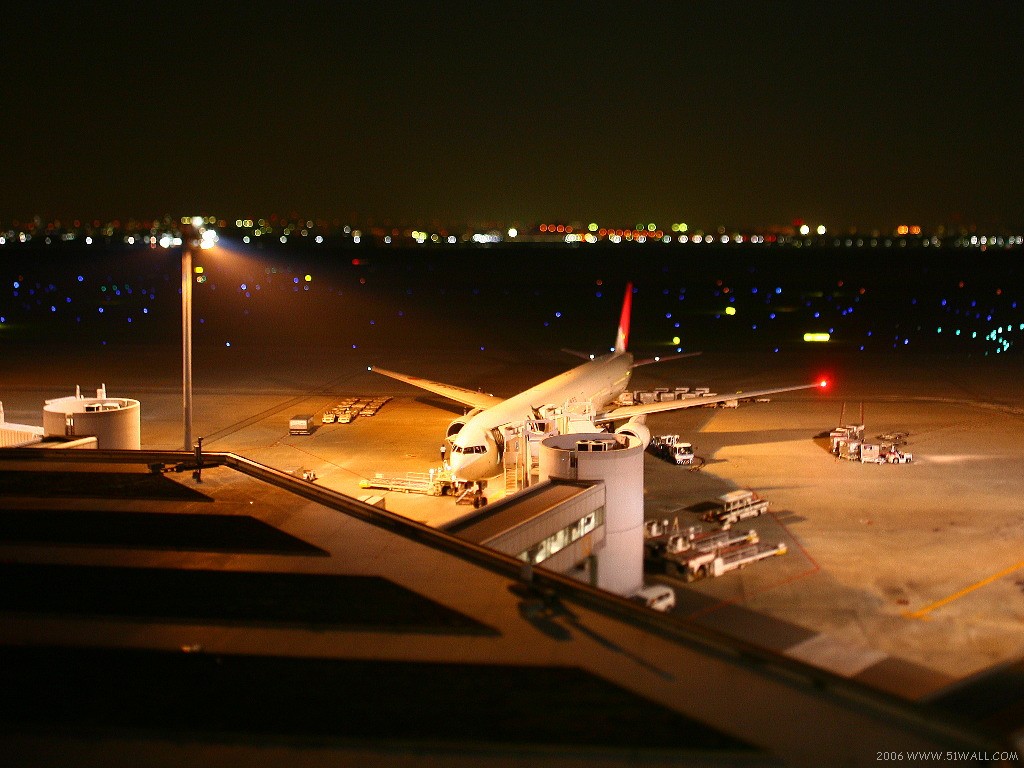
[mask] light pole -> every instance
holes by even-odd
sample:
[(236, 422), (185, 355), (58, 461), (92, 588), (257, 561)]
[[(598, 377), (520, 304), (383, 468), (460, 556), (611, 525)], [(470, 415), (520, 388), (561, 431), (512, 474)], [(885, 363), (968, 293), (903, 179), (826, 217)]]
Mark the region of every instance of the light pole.
[(192, 263), (192, 252), (199, 244), (199, 226), (194, 218), (191, 224), (186, 224), (182, 229), (182, 341), (183, 401), (184, 450), (189, 451), (193, 450), (192, 431)]

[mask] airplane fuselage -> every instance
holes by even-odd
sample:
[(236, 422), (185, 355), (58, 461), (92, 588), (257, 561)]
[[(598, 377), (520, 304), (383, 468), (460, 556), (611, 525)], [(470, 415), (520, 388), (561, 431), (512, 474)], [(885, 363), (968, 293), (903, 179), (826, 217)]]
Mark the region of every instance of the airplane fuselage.
[(633, 356), (628, 352), (613, 352), (596, 358), (545, 381), (500, 403), (485, 409), (470, 418), (456, 436), (452, 444), (451, 467), (455, 478), (462, 481), (483, 480), (497, 475), (501, 467), (500, 431), (502, 427), (522, 422), (535, 417), (539, 408), (546, 406), (562, 407), (567, 404), (590, 402), (596, 410), (601, 410), (621, 394), (629, 383), (633, 365)]

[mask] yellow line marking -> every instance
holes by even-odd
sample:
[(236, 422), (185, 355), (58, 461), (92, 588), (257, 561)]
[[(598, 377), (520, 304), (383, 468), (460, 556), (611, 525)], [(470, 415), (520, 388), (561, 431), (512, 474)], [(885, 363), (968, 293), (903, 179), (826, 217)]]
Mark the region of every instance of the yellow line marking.
[(1002, 578), (1011, 573), (1024, 567), (1024, 560), (1016, 564), (960, 590), (923, 608), (913, 612), (905, 613), (905, 617), (919, 619), (924, 618), (929, 613), (954, 601), (978, 589)]

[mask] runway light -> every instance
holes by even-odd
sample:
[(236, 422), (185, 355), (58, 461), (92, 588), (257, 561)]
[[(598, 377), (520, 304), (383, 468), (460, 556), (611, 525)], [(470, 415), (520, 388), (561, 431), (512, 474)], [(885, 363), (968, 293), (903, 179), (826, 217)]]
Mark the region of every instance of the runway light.
[(725, 309), (725, 314), (729, 315), (731, 316), (736, 314), (736, 310), (734, 307), (730, 306)]
[(805, 333), (802, 339), (806, 342), (826, 342), (830, 341), (830, 334), (826, 333)]

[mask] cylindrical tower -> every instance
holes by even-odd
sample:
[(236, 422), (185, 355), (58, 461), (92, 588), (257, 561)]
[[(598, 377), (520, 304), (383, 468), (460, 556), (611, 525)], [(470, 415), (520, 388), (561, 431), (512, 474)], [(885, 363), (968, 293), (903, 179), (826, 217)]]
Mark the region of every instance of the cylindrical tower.
[(539, 477), (541, 481), (551, 477), (572, 480), (601, 480), (605, 486), (605, 539), (602, 547), (595, 551), (598, 587), (625, 596), (631, 595), (643, 587), (643, 444), (632, 436), (603, 433), (554, 435), (542, 441), (539, 459)]
[(46, 436), (62, 436), (73, 437), (96, 436), (98, 449), (141, 449), (141, 433), (140, 402), (132, 399), (106, 397), (105, 386), (99, 390), (95, 399), (77, 395), (45, 401), (43, 412), (43, 428)]

